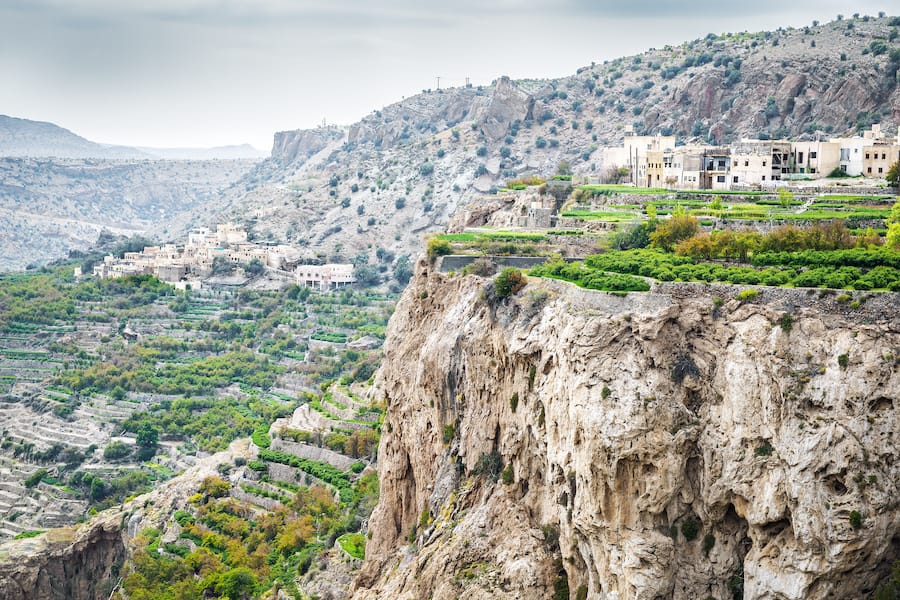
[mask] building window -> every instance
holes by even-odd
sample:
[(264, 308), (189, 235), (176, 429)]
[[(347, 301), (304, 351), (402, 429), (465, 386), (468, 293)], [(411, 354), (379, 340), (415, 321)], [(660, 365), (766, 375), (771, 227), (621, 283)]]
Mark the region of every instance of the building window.
[(744, 161), (744, 166), (747, 167), (749, 166), (749, 161), (747, 160)]
[(765, 181), (766, 180), (766, 176), (764, 174), (762, 177), (762, 181)]
[(886, 153), (882, 153), (881, 157), (883, 161), (885, 158), (886, 160)]
[(798, 158), (797, 162), (799, 163), (803, 163), (803, 156), (804, 158), (803, 152), (799, 152), (798, 154)]
[(766, 162), (764, 159), (762, 162), (762, 166), (764, 167), (766, 166)]
[(865, 159), (870, 159), (870, 154), (868, 153), (865, 154)]
[(867, 171), (870, 175), (872, 172), (872, 167), (868, 167)]
[(816, 159), (817, 157), (817, 152), (813, 151), (812, 150), (809, 154), (809, 158), (812, 159)]
[(733, 183), (738, 183), (738, 178), (739, 180), (738, 176), (733, 176)]
[(882, 167), (878, 167), (878, 172), (879, 174), (883, 173), (883, 169)]
[(724, 183), (725, 181), (725, 177), (724, 175), (721, 175), (717, 176), (717, 182), (720, 183)]

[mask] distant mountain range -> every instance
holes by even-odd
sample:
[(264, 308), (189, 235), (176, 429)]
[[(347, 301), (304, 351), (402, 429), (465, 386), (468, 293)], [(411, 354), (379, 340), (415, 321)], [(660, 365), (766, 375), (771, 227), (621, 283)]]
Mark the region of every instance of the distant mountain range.
[(178, 160), (247, 159), (260, 159), (268, 157), (268, 153), (254, 148), (248, 144), (223, 146), (212, 148), (165, 148), (133, 147), (102, 144), (88, 140), (64, 128), (52, 123), (0, 115), (0, 156), (11, 157), (46, 157), (84, 159), (88, 158), (107, 159), (155, 159)]

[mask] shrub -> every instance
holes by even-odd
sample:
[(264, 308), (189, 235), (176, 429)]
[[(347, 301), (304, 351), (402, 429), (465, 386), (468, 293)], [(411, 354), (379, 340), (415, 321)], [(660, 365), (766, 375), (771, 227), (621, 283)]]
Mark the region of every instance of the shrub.
[(765, 442), (759, 446), (755, 450), (755, 455), (763, 457), (769, 456), (773, 453), (774, 449), (769, 442)]
[(520, 270), (510, 267), (503, 269), (499, 275), (494, 279), (495, 293), (498, 298), (506, 298), (517, 293), (525, 286), (526, 282), (525, 278)]
[(510, 400), (510, 406), (513, 413), (515, 413), (518, 405), (519, 400), (519, 396), (517, 392), (514, 392), (511, 397)]
[(558, 576), (554, 583), (554, 600), (569, 600), (569, 588), (567, 576), (565, 574)]
[(445, 444), (449, 444), (455, 436), (455, 424), (451, 424), (445, 425), (443, 429), (443, 441)]
[(395, 200), (395, 209), (400, 210), (404, 208), (406, 203), (406, 199), (404, 197), (400, 197)]
[(793, 325), (793, 317), (789, 314), (786, 313), (780, 318), (779, 323), (780, 327), (785, 333), (789, 333), (792, 329)]
[(260, 448), (269, 448), (271, 444), (271, 441), (268, 434), (268, 426), (262, 426), (253, 431), (251, 438), (255, 445)]
[(495, 450), (490, 453), (482, 453), (479, 457), (472, 474), (485, 477), (496, 483), (502, 470), (502, 456)]
[(688, 516), (681, 524), (681, 532), (687, 541), (693, 541), (699, 533), (700, 525), (699, 521), (692, 516)]
[(736, 297), (739, 301), (744, 302), (752, 301), (758, 297), (759, 291), (755, 289), (746, 289), (738, 293)]
[(704, 536), (703, 543), (703, 549), (704, 555), (708, 556), (709, 553), (714, 546), (716, 541), (715, 536), (711, 533), (709, 533)]
[(120, 441), (114, 441), (105, 447), (103, 453), (104, 459), (109, 460), (119, 460), (131, 454), (132, 449), (130, 445)]
[(850, 512), (849, 517), (849, 521), (851, 526), (855, 529), (860, 529), (863, 524), (863, 517), (860, 512), (855, 510)]
[(24, 484), (26, 488), (32, 488), (38, 485), (48, 474), (47, 470), (42, 468), (37, 471), (28, 477), (24, 480)]
[(501, 472), (500, 476), (503, 484), (508, 485), (513, 484), (514, 480), (513, 470), (511, 464), (507, 464), (505, 468)]
[(439, 256), (448, 255), (452, 253), (452, 248), (449, 242), (438, 237), (434, 237), (429, 240), (427, 247), (427, 255), (432, 260)]
[(838, 365), (843, 369), (846, 369), (849, 363), (849, 358), (848, 354), (844, 353), (845, 354), (840, 354), (837, 358)]

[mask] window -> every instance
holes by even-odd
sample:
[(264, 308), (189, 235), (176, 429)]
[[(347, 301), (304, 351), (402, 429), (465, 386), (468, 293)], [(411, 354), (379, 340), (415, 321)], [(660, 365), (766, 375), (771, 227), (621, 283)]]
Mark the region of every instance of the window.
[(868, 167), (867, 171), (870, 175), (872, 172), (872, 167)]
[(749, 160), (745, 160), (744, 162), (744, 166), (747, 167), (749, 166)]
[(865, 159), (870, 159), (870, 154), (868, 153), (865, 154)]
[(733, 176), (733, 183), (738, 183), (738, 179), (739, 180), (738, 176)]
[(725, 177), (724, 175), (721, 175), (717, 176), (717, 182), (720, 183), (724, 183), (725, 181)]
[(809, 154), (809, 158), (812, 159), (816, 159), (817, 157), (817, 152), (813, 151), (812, 150)]
[(879, 174), (883, 173), (883, 168), (881, 167), (878, 168), (878, 172)]
[(762, 162), (762, 166), (764, 167), (766, 166), (766, 162), (764, 159)]
[(762, 181), (765, 181), (766, 180), (766, 176), (764, 174), (762, 177)]
[(886, 153), (882, 153), (881, 157), (883, 161), (885, 158), (886, 160)]
[(803, 152), (799, 152), (797, 162), (799, 163), (803, 163), (803, 159), (804, 155)]

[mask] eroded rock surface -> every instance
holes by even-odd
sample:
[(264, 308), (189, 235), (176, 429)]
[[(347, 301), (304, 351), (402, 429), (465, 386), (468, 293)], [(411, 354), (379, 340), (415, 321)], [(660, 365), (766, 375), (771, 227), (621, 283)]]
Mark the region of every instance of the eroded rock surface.
[[(623, 297), (534, 278), (513, 298), (497, 300), (490, 279), (441, 275), (422, 262), (389, 325), (385, 361), (376, 382), (388, 405), (380, 450), (381, 500), (371, 519), (367, 559), (352, 598), (548, 598), (567, 581), (571, 598), (731, 598), (737, 592), (754, 599), (865, 598), (886, 574), (900, 547), (898, 432), (900, 389), (898, 295), (878, 295), (858, 314), (806, 290), (776, 290), (746, 304), (733, 299), (737, 289), (681, 285)], [(486, 458), (494, 454), (493, 476), (505, 471), (495, 484)]]

